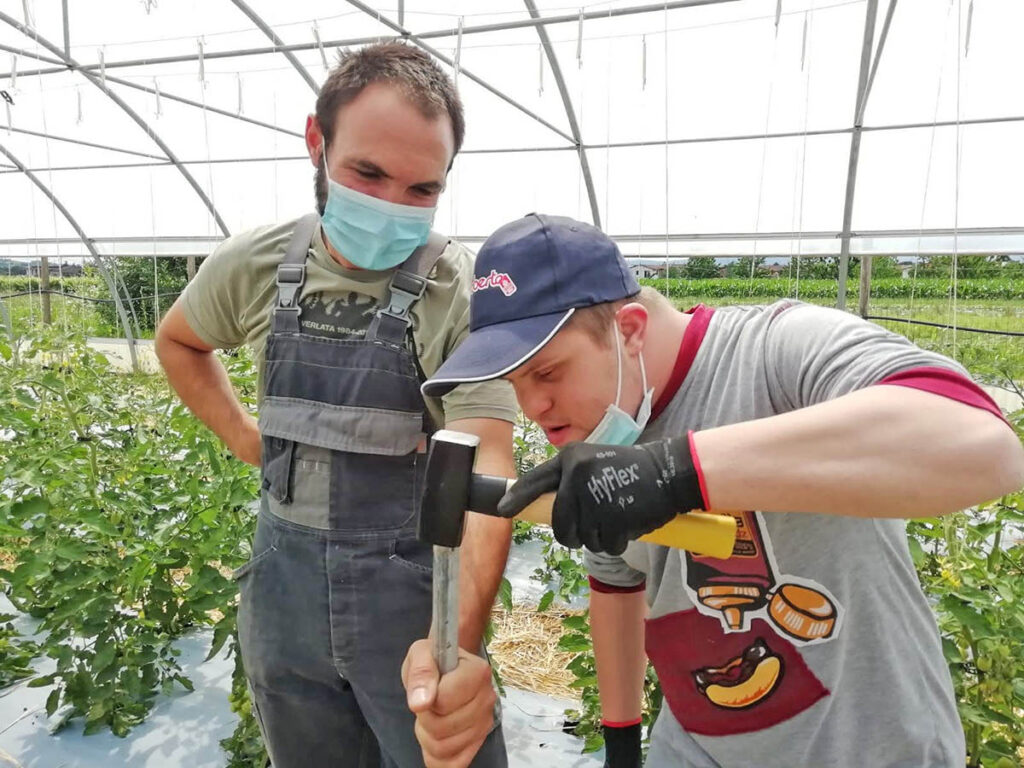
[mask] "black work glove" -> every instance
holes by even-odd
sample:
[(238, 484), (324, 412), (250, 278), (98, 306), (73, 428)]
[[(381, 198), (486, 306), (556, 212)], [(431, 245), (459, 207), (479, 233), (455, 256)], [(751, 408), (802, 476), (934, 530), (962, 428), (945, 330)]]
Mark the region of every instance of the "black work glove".
[(641, 724), (637, 723), (629, 726), (619, 726), (603, 725), (603, 730), (605, 742), (605, 757), (604, 768), (641, 768), (642, 761), (641, 738)]
[(585, 545), (588, 549), (618, 555), (624, 551), (628, 542), (660, 527), (680, 513), (707, 508), (691, 453), (689, 436), (682, 436), (634, 446), (617, 446), (581, 443), (568, 444), (557, 456), (524, 475), (499, 502), (496, 512), (503, 517), (513, 517), (541, 494), (556, 491), (551, 524), (556, 538), (564, 546), (575, 548)]

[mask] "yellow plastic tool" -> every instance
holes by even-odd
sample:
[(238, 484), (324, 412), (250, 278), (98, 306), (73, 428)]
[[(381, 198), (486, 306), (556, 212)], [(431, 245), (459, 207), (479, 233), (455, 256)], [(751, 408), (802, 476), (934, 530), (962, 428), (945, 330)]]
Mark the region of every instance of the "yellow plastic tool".
[[(736, 537), (737, 524), (735, 516), (727, 513), (701, 512), (696, 511), (679, 515), (664, 526), (641, 537), (640, 541), (691, 551), (697, 554), (723, 559), (731, 557)], [(555, 493), (548, 493), (539, 497), (523, 510), (515, 519), (550, 525)]]

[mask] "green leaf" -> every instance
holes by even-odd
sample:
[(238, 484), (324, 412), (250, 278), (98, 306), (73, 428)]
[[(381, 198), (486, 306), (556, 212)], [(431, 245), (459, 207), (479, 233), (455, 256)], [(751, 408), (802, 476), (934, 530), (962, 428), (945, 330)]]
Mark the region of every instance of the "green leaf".
[(507, 611), (512, 611), (513, 607), (512, 586), (510, 582), (507, 578), (502, 578), (499, 588), (498, 596), (502, 607)]
[(56, 673), (34, 678), (27, 685), (28, 688), (35, 688), (44, 687), (53, 683), (56, 677)]
[(559, 649), (568, 652), (583, 652), (590, 651), (593, 646), (589, 637), (576, 633), (564, 635), (559, 639), (558, 645)]
[(562, 625), (568, 629), (575, 630), (581, 632), (586, 632), (588, 628), (588, 623), (585, 616), (568, 616), (562, 620)]
[(988, 637), (991, 633), (991, 627), (987, 618), (977, 612), (969, 605), (951, 595), (947, 595), (940, 602), (941, 608), (949, 613), (963, 626), (967, 628), (980, 637)]
[(49, 500), (42, 496), (34, 496), (14, 503), (10, 510), (11, 516), (20, 519), (27, 519), (47, 514), (51, 508)]
[(59, 705), (61, 694), (60, 688), (54, 688), (48, 696), (46, 702), (46, 712), (48, 717), (51, 717), (56, 711)]
[(912, 537), (908, 537), (908, 544), (911, 556), (915, 566), (919, 569), (924, 565), (927, 559), (927, 556), (918, 540)]
[(112, 664), (117, 654), (117, 647), (115, 643), (109, 642), (100, 647), (97, 651), (93, 659), (92, 670), (94, 674), (104, 670)]
[(551, 589), (545, 592), (540, 601), (537, 608), (537, 612), (542, 612), (547, 610), (550, 606), (555, 598), (555, 594)]
[(177, 681), (181, 684), (183, 688), (190, 692), (194, 691), (194, 686), (190, 679), (180, 674), (174, 674), (173, 679)]
[(233, 626), (227, 622), (221, 621), (215, 626), (210, 650), (203, 661), (208, 661), (215, 657), (223, 647), (228, 638), (231, 636)]

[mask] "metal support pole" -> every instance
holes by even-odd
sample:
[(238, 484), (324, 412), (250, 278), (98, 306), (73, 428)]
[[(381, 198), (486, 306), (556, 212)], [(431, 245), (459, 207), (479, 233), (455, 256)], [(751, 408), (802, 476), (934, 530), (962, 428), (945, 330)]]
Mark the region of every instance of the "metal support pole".
[(433, 550), (433, 578), (432, 623), (433, 635), (432, 644), (433, 656), (442, 676), (454, 670), (458, 661), (458, 645), (459, 549), (434, 545)]
[(40, 256), (40, 268), (39, 279), (42, 319), (43, 325), (50, 325), (52, 321), (49, 270), (49, 261), (47, 256)]
[[(651, 12), (738, 2), (738, 0), (675, 0), (656, 4), (586, 12), (582, 14), (583, 20), (612, 18)], [(474, 34), (570, 22), (577, 23), (582, 15), (578, 13), (573, 14), (464, 27), (463, 34)], [(242, 49), (204, 53), (204, 59), (208, 61), (219, 58), (233, 58), (296, 51), (313, 50), (319, 47), (316, 42), (308, 42), (267, 47)], [(197, 53), (172, 56), (105, 62), (104, 67), (108, 71), (114, 68), (145, 66), (155, 66), (160, 64), (189, 62), (197, 60)], [(391, 39), (413, 38), (420, 40), (454, 37), (458, 32), (457, 28), (433, 30), (417, 34), (409, 32), (400, 21), (397, 26), (403, 27)], [(320, 41), (324, 47), (343, 48), (369, 44), (390, 38), (377, 36)], [(67, 71), (68, 66), (25, 71), (25, 75), (35, 76)], [(71, 67), (98, 71), (99, 63), (90, 63)], [(380, 21), (394, 27), (382, 17)], [(370, 15), (376, 19), (377, 15), (374, 10)], [(5, 78), (4, 74), (0, 72), (0, 79)]]
[(62, 0), (63, 39), (64, 43), (64, 54), (65, 58), (70, 58), (70, 28), (69, 23), (68, 0)]
[[(571, 132), (576, 146), (582, 174), (588, 195), (594, 227), (601, 228), (601, 222), (596, 193), (582, 137), (568, 90), (557, 57), (552, 46), (545, 26), (539, 24), (536, 28), (543, 48), (564, 105)], [(535, 19), (540, 17), (535, 4), (532, 0), (524, 0), (527, 9), (531, 17)]]
[[(877, 14), (878, 0), (868, 0), (867, 5), (857, 94), (854, 112), (854, 124), (851, 138), (851, 142), (841, 238), (837, 308), (842, 310), (846, 309), (847, 275), (849, 262), (852, 216), (861, 139), (863, 107), (866, 101), (867, 89), (874, 35), (875, 22)], [(871, 268), (869, 264), (862, 264), (862, 270)]]

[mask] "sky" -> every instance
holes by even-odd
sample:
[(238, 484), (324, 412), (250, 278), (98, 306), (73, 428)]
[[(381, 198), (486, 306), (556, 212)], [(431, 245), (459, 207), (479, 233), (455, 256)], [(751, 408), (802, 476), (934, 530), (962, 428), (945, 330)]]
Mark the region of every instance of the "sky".
[[(745, 0), (578, 22), (579, 6), (537, 1), (539, 14), (569, 19), (547, 27), (591, 169), (600, 223), (628, 255), (835, 253), (841, 226), (867, 0), (783, 0), (776, 26), (777, 0)], [(106, 0), (101, 4), (69, 3), (69, 58), (86, 66), (138, 114), (138, 122), (77, 72), (37, 73), (54, 66), (7, 49), (58, 57), (43, 41), (65, 48), (59, 0), (0, 0), (0, 12), (35, 31), (30, 37), (0, 19), (0, 87), (13, 102), (0, 107), (0, 144), (55, 194), (102, 253), (205, 253), (224, 235), (205, 203), (167, 156), (169, 149), (182, 163), (231, 233), (302, 214), (312, 207), (312, 171), (300, 134), (315, 91), (231, 0)], [(854, 252), (1024, 251), (1024, 234), (977, 235), (971, 227), (1024, 228), (1024, 53), (1018, 39), (1024, 16), (1021, 0), (899, 0), (866, 105), (852, 223)], [(404, 22), (412, 32), (465, 28), (465, 34), (431, 37), (423, 42), (460, 64), (456, 82), (466, 105), (467, 138), (437, 212), (436, 227), (475, 246), (499, 225), (533, 210), (594, 220), (563, 101), (534, 27), (478, 32), (475, 27), (529, 18), (524, 5), (511, 0), (406, 0)], [(393, 34), (389, 27), (351, 5), (320, 0), (250, 0), (249, 5), (286, 43), (309, 45), (294, 55), (318, 84), (334, 54), (329, 42)], [(53, 204), (0, 152), (0, 256), (82, 255), (77, 234)], [(384, 20), (398, 18), (397, 0), (371, 4)], [(619, 1), (585, 4), (587, 13), (639, 4)], [(880, 0), (875, 36), (879, 40), (890, 0)], [(173, 101), (172, 95), (207, 105), (207, 110)], [(480, 78), (523, 109), (481, 87)], [(161, 90), (161, 99), (123, 83)], [(281, 129), (233, 119), (216, 109)], [(947, 235), (919, 236), (928, 229), (948, 229)], [(259, 55), (224, 55), (261, 48)]]

